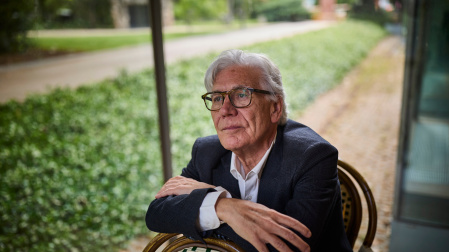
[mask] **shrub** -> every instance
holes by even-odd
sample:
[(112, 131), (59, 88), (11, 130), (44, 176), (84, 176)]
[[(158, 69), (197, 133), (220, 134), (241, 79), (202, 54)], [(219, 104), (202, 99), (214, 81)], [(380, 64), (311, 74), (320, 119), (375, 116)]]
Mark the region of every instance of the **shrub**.
[(111, 0), (94, 0), (96, 1), (88, 0), (64, 1), (44, 1), (40, 0), (37, 5), (37, 10), (39, 17), (36, 26), (42, 29), (54, 29), (77, 28), (109, 28), (113, 27), (113, 23), (111, 13)]
[[(46, 95), (32, 96), (22, 103), (12, 101), (0, 106), (0, 243), (0, 251), (62, 251), (113, 250), (136, 235), (148, 232), (144, 223), (144, 216), (148, 205), (162, 183), (158, 123), (153, 71), (149, 70), (136, 74), (123, 73), (116, 79), (75, 89), (57, 89)], [(361, 22), (346, 22), (334, 27), (281, 40), (258, 44), (243, 48), (249, 51), (267, 53), (279, 67), (282, 73), (292, 118), (318, 95), (337, 85), (343, 76), (360, 61), (385, 33), (379, 26)], [(190, 158), (191, 146), (196, 138), (214, 133), (212, 121), (200, 97), (205, 91), (203, 85), (203, 75), (208, 65), (217, 54), (209, 55), (183, 61), (167, 67), (167, 75), (174, 174), (179, 174)]]
[(260, 15), (265, 16), (267, 20), (271, 22), (276, 21), (297, 21), (306, 19), (310, 19), (310, 14), (307, 10), (302, 7), (302, 1), (296, 0), (278, 0), (274, 1), (269, 1), (262, 3), (256, 7), (256, 15)]
[(23, 104), (13, 102), (0, 106), (0, 147), (0, 213), (0, 251), (47, 251), (92, 250), (107, 249), (110, 245), (115, 246), (146, 230), (143, 220), (144, 213), (153, 193), (160, 184), (160, 159), (155, 102), (154, 88), (151, 80), (152, 72), (147, 72), (137, 75), (122, 74), (118, 79), (80, 88), (75, 91), (64, 89), (55, 90), (51, 94), (31, 97)]
[(174, 5), (174, 12), (176, 20), (180, 20), (184, 21), (190, 25), (193, 21), (204, 20), (220, 20), (226, 15), (227, 11), (227, 4), (226, 0), (217, 0), (213, 1), (205, 0), (177, 0)]

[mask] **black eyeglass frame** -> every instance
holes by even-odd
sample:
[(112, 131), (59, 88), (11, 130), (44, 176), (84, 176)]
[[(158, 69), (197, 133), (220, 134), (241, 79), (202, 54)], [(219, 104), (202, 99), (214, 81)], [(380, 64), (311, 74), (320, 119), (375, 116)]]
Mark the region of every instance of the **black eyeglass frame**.
[[(224, 101), (226, 97), (227, 94), (232, 105), (236, 108), (244, 108), (250, 106), (252, 101), (252, 96), (253, 92), (255, 92), (263, 94), (276, 95), (274, 94), (276, 93), (265, 90), (257, 89), (246, 87), (238, 87), (240, 88), (235, 88), (228, 91), (221, 92), (219, 91), (208, 92), (208, 93), (202, 95), (201, 97), (203, 100), (206, 107), (209, 111), (217, 111), (221, 109), (224, 103)], [(250, 102), (245, 106), (236, 106), (232, 100), (229, 95), (237, 90), (242, 90), (240, 89), (245, 89), (250, 91), (251, 96), (250, 97)], [(223, 98), (222, 101), (222, 105), (217, 109), (211, 110), (207, 105), (206, 100), (208, 97), (206, 96), (211, 94), (221, 94)]]

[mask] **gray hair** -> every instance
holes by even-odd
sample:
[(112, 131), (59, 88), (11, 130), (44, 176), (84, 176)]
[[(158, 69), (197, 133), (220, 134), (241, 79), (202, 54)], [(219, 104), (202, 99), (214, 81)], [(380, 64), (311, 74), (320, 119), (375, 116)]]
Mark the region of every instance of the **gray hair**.
[(281, 125), (285, 125), (287, 120), (287, 105), (285, 99), (285, 93), (282, 84), (282, 79), (280, 71), (277, 67), (266, 55), (254, 53), (246, 53), (240, 50), (234, 49), (223, 51), (211, 64), (205, 74), (204, 82), (207, 92), (211, 92), (217, 75), (223, 70), (231, 66), (242, 66), (260, 69), (262, 73), (260, 80), (261, 87), (276, 94), (273, 96), (266, 96), (276, 102), (280, 95), (283, 101), (282, 114), (278, 124)]

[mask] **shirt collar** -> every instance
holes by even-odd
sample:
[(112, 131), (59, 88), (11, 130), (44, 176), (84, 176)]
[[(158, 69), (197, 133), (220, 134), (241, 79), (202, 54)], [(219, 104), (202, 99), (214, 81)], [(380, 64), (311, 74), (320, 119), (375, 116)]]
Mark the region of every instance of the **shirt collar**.
[(239, 174), (243, 179), (246, 179), (251, 173), (255, 173), (260, 178), (263, 169), (265, 165), (268, 158), (268, 156), (275, 142), (277, 135), (277, 131), (276, 134), (269, 148), (264, 155), (257, 165), (247, 174), (245, 178), (244, 173), (243, 167), (240, 161), (237, 157), (234, 152), (232, 152), (231, 161), (230, 172), (236, 180), (237, 179), (238, 179)]

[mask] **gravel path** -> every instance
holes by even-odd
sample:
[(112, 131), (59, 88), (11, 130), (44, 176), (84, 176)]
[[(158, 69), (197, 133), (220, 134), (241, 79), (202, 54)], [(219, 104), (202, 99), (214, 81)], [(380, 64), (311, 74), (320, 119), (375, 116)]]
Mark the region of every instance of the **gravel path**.
[[(388, 37), (379, 43), (366, 59), (343, 80), (342, 84), (317, 99), (297, 120), (311, 127), (339, 149), (340, 158), (352, 164), (364, 177), (370, 186), (377, 204), (378, 216), (377, 231), (373, 246), (373, 251), (388, 251), (394, 190), (396, 161), (400, 117), (404, 54), (404, 45), (399, 37)], [(366, 233), (367, 226), (365, 221), (362, 225), (356, 247), (360, 246), (362, 240)], [(362, 215), (367, 216), (366, 210)]]

